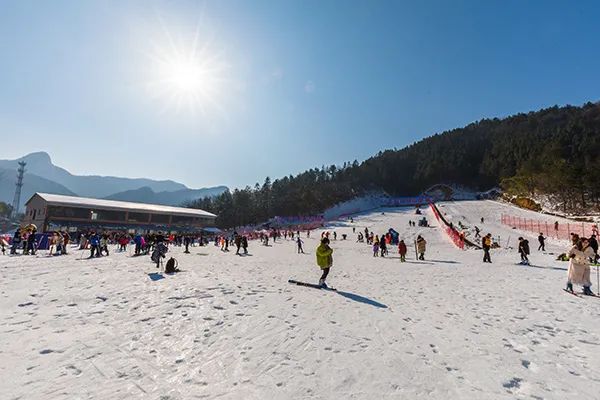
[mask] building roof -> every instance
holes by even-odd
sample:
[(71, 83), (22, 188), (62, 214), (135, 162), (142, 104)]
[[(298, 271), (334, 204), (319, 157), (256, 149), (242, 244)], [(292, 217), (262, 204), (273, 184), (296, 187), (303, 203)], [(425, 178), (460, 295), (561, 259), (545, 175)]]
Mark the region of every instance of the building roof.
[(48, 205), (95, 208), (109, 210), (117, 210), (141, 212), (152, 213), (158, 213), (185, 216), (199, 217), (216, 218), (216, 215), (203, 210), (189, 208), (150, 204), (110, 200), (51, 194), (37, 192), (26, 203), (26, 205), (37, 195), (47, 202)]

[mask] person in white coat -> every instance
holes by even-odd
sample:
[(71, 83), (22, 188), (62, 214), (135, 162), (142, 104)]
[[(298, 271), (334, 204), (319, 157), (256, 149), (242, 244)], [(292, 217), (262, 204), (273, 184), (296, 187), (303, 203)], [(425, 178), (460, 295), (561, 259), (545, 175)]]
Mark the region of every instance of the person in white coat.
[(594, 251), (589, 245), (588, 240), (584, 238), (579, 238), (574, 244), (567, 254), (570, 260), (568, 270), (567, 290), (573, 292), (573, 284), (579, 285), (583, 285), (583, 293), (586, 295), (595, 295), (591, 290), (590, 267), (589, 259), (594, 256)]

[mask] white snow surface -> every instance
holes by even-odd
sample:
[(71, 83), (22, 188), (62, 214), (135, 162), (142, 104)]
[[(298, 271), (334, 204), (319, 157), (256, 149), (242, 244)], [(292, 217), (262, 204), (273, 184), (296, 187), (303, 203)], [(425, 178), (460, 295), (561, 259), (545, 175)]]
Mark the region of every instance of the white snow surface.
[[(412, 209), (385, 209), (356, 216), (353, 223), (335, 223), (334, 264), (327, 282), (340, 291), (334, 292), (287, 284), (289, 278), (315, 283), (321, 275), (313, 256), (320, 232), (314, 231), (309, 239), (302, 235), (308, 255), (297, 254), (294, 242), (284, 239), (267, 248), (251, 241), (250, 256), (240, 257), (213, 247), (194, 247), (189, 255), (179, 248), (170, 248), (184, 272), (155, 281), (147, 275), (156, 271), (148, 257), (129, 257), (129, 253), (119, 253), (88, 261), (74, 248), (71, 255), (51, 258), (30, 256), (0, 257), (0, 371), (2, 399), (488, 399), (600, 399), (600, 298), (579, 298), (564, 292), (567, 263), (553, 260), (567, 245), (549, 240), (546, 254), (537, 251), (536, 241), (530, 236), (533, 268), (516, 265), (519, 257), (515, 249), (492, 250), (493, 264), (483, 264), (481, 251), (455, 249), (428, 209), (425, 213), (434, 227), (410, 228), (407, 221), (417, 219)], [(519, 234), (498, 222), (502, 211), (527, 212), (490, 201), (442, 203), (439, 208), (454, 220), (477, 222), (482, 215), (486, 220), (481, 230), (505, 237)], [(365, 226), (380, 234), (393, 226), (409, 244), (409, 261), (401, 264), (393, 248), (388, 258), (374, 258), (370, 247), (356, 242), (351, 226), (363, 231)], [(429, 243), (425, 261), (415, 261), (412, 240), (421, 233)], [(341, 241), (341, 233), (349, 234), (349, 240)]]

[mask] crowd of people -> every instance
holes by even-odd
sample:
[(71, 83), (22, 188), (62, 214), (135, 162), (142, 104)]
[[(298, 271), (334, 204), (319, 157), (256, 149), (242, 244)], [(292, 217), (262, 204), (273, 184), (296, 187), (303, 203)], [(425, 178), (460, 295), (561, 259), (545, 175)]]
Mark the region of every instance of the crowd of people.
[[(267, 230), (240, 233), (234, 232), (209, 237), (202, 234), (170, 234), (166, 235), (161, 232), (144, 234), (130, 234), (125, 232), (111, 231), (98, 232), (94, 231), (70, 233), (66, 231), (53, 231), (38, 235), (35, 225), (29, 225), (15, 230), (9, 244), (3, 237), (0, 243), (3, 255), (10, 246), (10, 254), (35, 255), (43, 240), (48, 240), (44, 245), (51, 256), (68, 254), (69, 245), (73, 242), (82, 250), (90, 249), (89, 258), (109, 256), (111, 246), (116, 244), (116, 251), (127, 252), (130, 245), (134, 246), (133, 256), (151, 255), (151, 260), (159, 265), (166, 253), (169, 245), (186, 247), (184, 253), (189, 253), (189, 246), (207, 246), (212, 240), (223, 252), (228, 252), (230, 245), (236, 247), (235, 255), (248, 255), (249, 241), (254, 239), (269, 247), (269, 239), (275, 243), (282, 238), (296, 243), (297, 254), (304, 254), (304, 242), (301, 238), (300, 230), (274, 228)], [(597, 236), (595, 232), (589, 237), (581, 237), (574, 233), (570, 234), (572, 246), (568, 252), (559, 256), (559, 260), (569, 261), (567, 285), (566, 290), (573, 292), (573, 285), (582, 285), (584, 294), (593, 295), (591, 290), (590, 265), (599, 261)], [(380, 235), (364, 227), (364, 232), (358, 232), (357, 241), (371, 246), (373, 257), (387, 257), (392, 247), (396, 246), (401, 262), (405, 262), (408, 250), (405, 240), (399, 238), (397, 232), (392, 229)], [(325, 281), (333, 262), (333, 250), (330, 246), (332, 240), (337, 240), (337, 231), (323, 231), (317, 253), (317, 263), (323, 271), (319, 284), (325, 286)], [(492, 263), (491, 249), (500, 246), (494, 241), (491, 232), (481, 237), (481, 229), (475, 226), (475, 237), (481, 239), (484, 263)], [(527, 238), (519, 237), (517, 249), (521, 265), (529, 265), (530, 246)], [(424, 260), (428, 242), (419, 234), (414, 242), (417, 259)], [(546, 237), (541, 232), (538, 237), (538, 251), (546, 252)], [(310, 229), (306, 229), (306, 237), (310, 239)], [(412, 227), (418, 225), (411, 220), (408, 224)], [(343, 233), (342, 240), (346, 239), (347, 235)], [(356, 232), (356, 227), (352, 226), (352, 232)], [(485, 222), (481, 217), (481, 225)]]

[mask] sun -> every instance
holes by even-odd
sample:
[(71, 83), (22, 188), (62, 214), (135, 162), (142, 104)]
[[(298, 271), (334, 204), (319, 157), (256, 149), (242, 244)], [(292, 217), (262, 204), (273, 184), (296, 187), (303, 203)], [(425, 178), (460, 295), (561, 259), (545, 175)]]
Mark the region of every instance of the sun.
[(228, 89), (228, 76), (229, 66), (223, 55), (223, 51), (218, 49), (210, 39), (203, 39), (198, 28), (194, 34), (187, 37), (183, 34), (175, 35), (165, 29), (163, 39), (152, 43), (152, 49), (149, 53), (149, 66), (151, 77), (148, 81), (147, 87), (152, 97), (163, 102), (165, 111), (174, 109), (176, 113), (186, 112), (207, 114), (215, 111), (223, 111), (221, 106)]
[(208, 84), (208, 78), (203, 70), (201, 65), (194, 64), (193, 62), (183, 60), (181, 61), (176, 61), (169, 65), (169, 69), (167, 72), (167, 79), (173, 87), (173, 89), (183, 93), (188, 92), (203, 91), (207, 89), (202, 84)]

